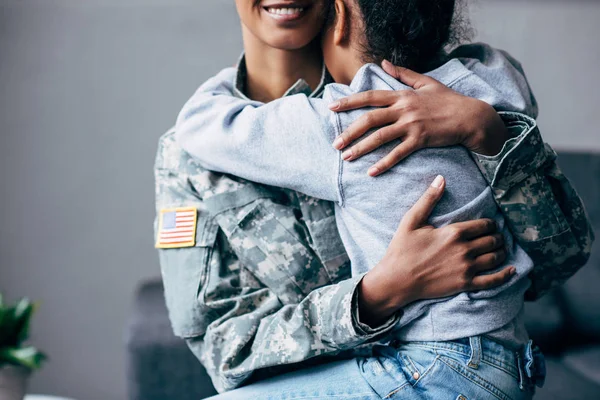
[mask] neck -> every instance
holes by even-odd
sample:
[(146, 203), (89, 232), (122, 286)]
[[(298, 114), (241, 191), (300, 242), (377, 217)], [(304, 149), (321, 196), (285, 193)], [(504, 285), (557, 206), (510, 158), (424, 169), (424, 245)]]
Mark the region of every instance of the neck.
[(296, 50), (282, 50), (271, 47), (260, 41), (243, 27), (243, 36), (247, 71), (246, 94), (249, 98), (263, 102), (268, 102), (282, 97), (288, 89), (300, 79), (304, 79), (314, 91), (317, 87), (321, 79), (322, 71), (322, 56), (317, 40), (304, 48)]
[(340, 67), (338, 73), (338, 77), (333, 76), (336, 82), (341, 83), (346, 85), (350, 85), (357, 73), (365, 64), (362, 58), (362, 54), (358, 51), (352, 49), (342, 58), (340, 59), (344, 62), (340, 63)]
[(323, 43), (323, 54), (328, 70), (335, 82), (348, 85), (352, 82), (356, 74), (365, 63), (363, 60), (363, 54), (360, 47), (356, 45), (357, 39), (353, 38), (347, 39), (342, 42), (336, 41), (334, 29), (329, 29), (324, 32)]

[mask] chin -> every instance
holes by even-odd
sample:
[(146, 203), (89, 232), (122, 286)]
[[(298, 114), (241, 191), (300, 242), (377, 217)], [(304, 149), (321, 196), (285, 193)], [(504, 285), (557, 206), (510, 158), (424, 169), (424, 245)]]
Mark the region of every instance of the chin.
[(305, 48), (313, 42), (313, 38), (306, 39), (306, 36), (303, 36), (292, 33), (284, 34), (279, 36), (271, 37), (268, 41), (269, 46), (277, 49), (293, 51)]
[(308, 46), (320, 35), (324, 22), (323, 7), (320, 0), (263, 0), (260, 6), (260, 20), (248, 21), (248, 26), (254, 31), (255, 35), (272, 47), (284, 50), (298, 50)]

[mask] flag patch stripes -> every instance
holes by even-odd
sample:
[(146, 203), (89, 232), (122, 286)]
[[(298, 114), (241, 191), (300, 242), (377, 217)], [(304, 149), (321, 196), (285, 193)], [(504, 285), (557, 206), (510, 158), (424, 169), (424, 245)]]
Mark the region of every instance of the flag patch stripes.
[(164, 209), (160, 211), (158, 236), (156, 246), (158, 248), (174, 248), (193, 247), (195, 244), (195, 240), (197, 221), (197, 208), (186, 208)]

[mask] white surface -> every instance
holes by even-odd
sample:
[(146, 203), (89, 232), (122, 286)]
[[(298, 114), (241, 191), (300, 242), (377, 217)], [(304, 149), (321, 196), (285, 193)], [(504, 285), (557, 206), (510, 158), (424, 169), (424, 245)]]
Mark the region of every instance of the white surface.
[(23, 399), (26, 400), (73, 400), (71, 399), (67, 399), (67, 398), (51, 396), (43, 395), (28, 395)]

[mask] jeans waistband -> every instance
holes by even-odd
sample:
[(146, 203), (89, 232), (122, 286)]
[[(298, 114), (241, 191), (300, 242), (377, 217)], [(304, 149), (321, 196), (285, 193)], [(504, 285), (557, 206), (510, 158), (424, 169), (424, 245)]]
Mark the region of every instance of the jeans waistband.
[(541, 387), (544, 383), (546, 372), (544, 358), (539, 348), (530, 341), (517, 351), (512, 350), (495, 341), (483, 336), (475, 336), (469, 338), (459, 339), (451, 341), (403, 342), (396, 340), (390, 341), (390, 346), (398, 348), (402, 346), (409, 346), (426, 347), (433, 350), (456, 352), (468, 357), (467, 366), (471, 368), (478, 369), (481, 362), (486, 362), (505, 370), (518, 378), (521, 389), (533, 386)]

